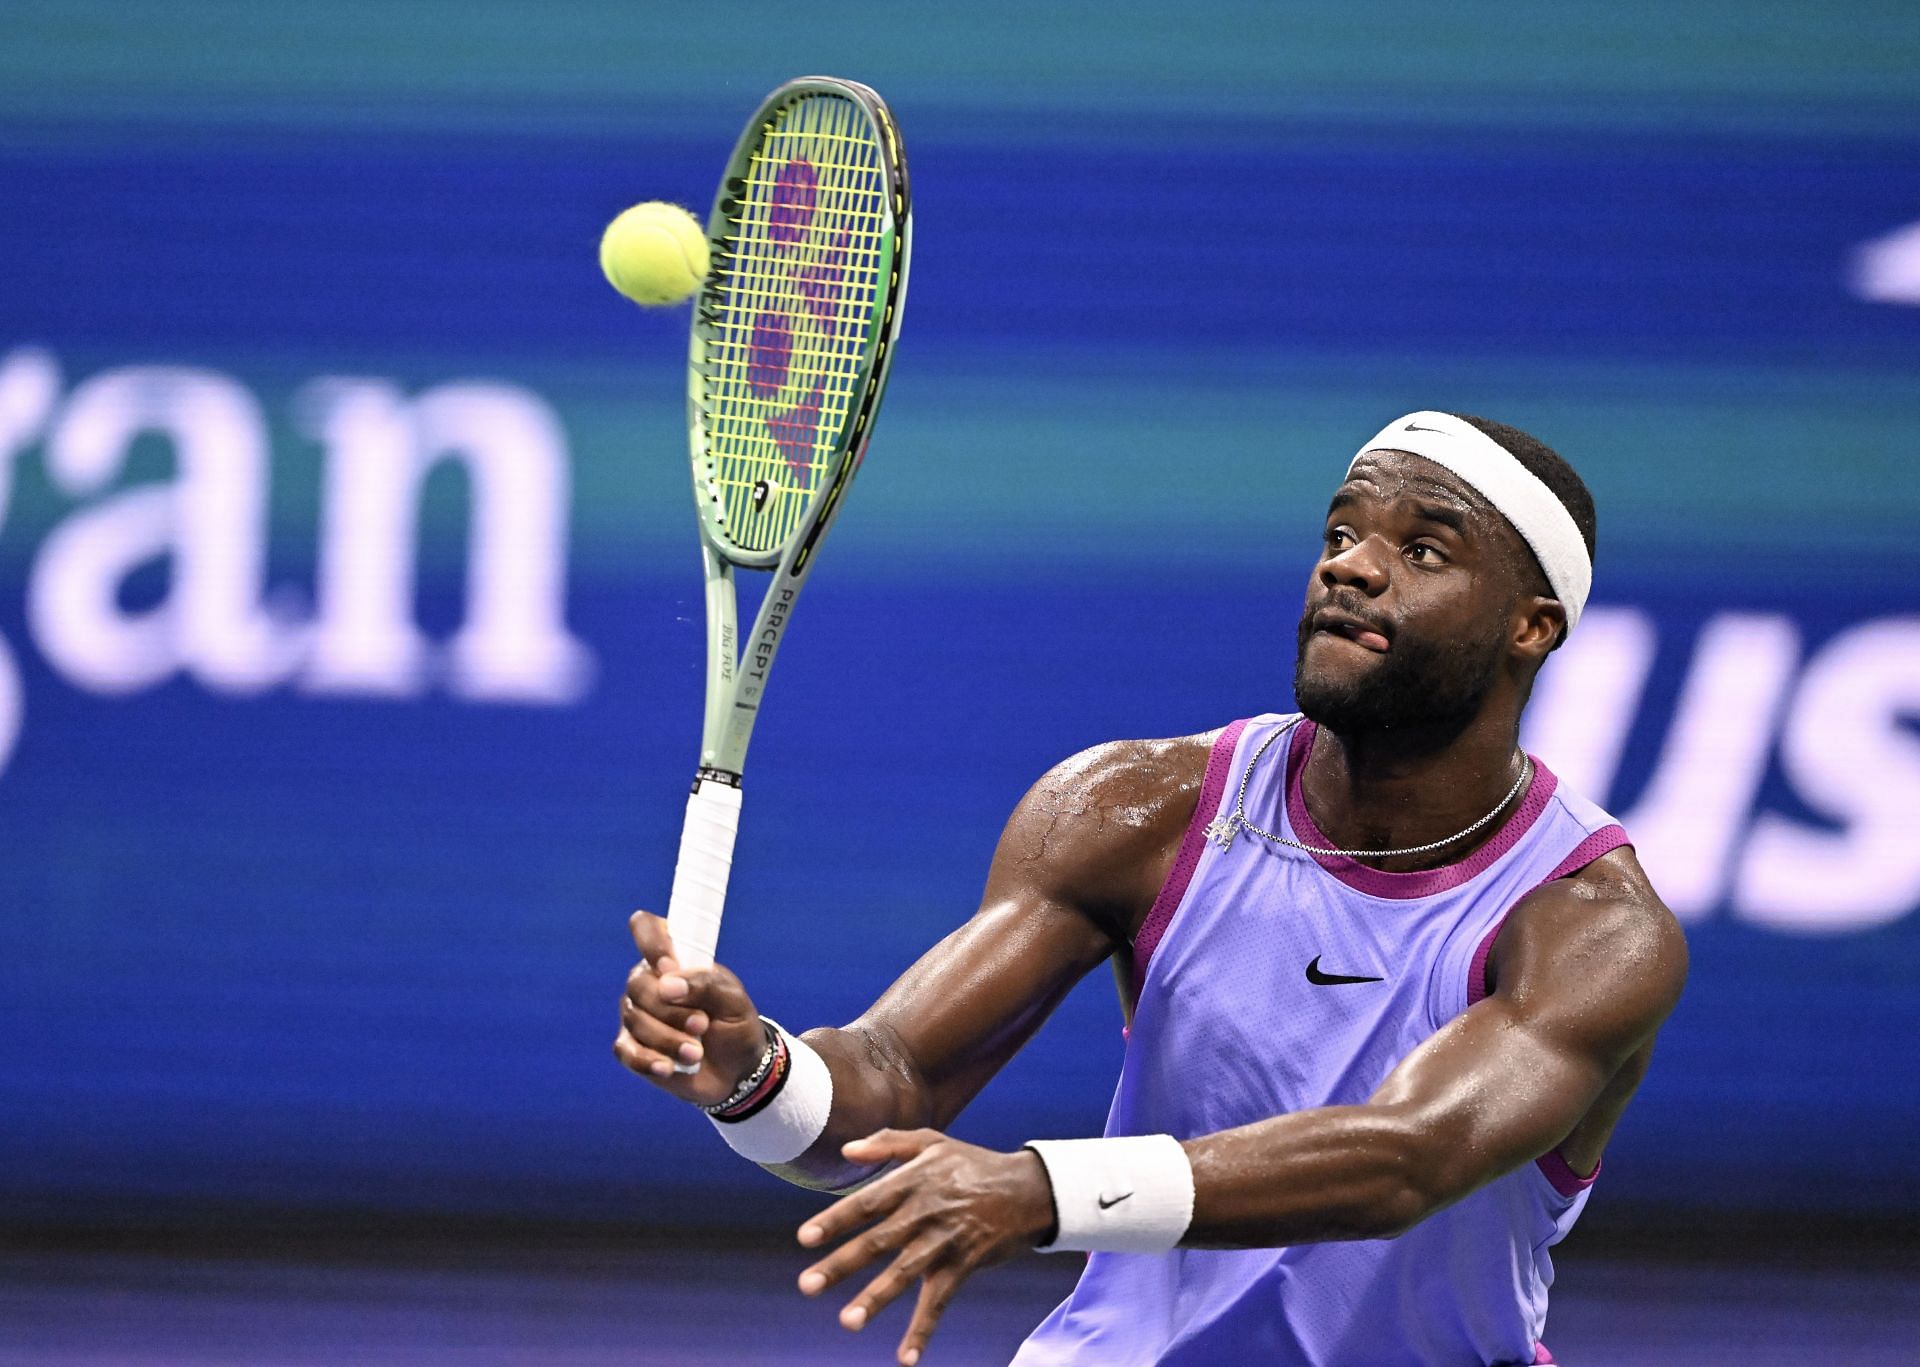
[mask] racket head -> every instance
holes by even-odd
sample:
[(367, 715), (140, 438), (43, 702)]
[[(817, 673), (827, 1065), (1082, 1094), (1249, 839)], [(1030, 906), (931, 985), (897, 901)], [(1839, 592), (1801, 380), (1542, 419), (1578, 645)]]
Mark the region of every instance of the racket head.
[(864, 451), (891, 361), (902, 310), (911, 240), (910, 198), (904, 151), (891, 113), (875, 91), (856, 82), (812, 75), (787, 82), (771, 93), (747, 123), (721, 181), (708, 222), (713, 264), (694, 311), (689, 362), (689, 430), (695, 497), (703, 537), (716, 553), (738, 567), (803, 571)]

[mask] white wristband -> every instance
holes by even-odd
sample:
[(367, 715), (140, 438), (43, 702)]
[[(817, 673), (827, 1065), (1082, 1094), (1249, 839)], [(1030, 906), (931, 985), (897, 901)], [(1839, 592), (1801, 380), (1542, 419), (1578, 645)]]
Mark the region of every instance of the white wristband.
[(1163, 1134), (1059, 1141), (1031, 1141), (1025, 1146), (1039, 1155), (1051, 1183), (1058, 1230), (1055, 1239), (1039, 1251), (1065, 1251), (1163, 1253), (1176, 1246), (1191, 1224), (1195, 1188), (1190, 1162), (1178, 1140)]
[(832, 1102), (833, 1086), (827, 1066), (817, 1051), (764, 1015), (762, 1019), (784, 1038), (790, 1057), (787, 1079), (769, 1103), (746, 1119), (729, 1123), (713, 1120), (715, 1127), (732, 1150), (759, 1164), (787, 1163), (803, 1154), (826, 1128)]

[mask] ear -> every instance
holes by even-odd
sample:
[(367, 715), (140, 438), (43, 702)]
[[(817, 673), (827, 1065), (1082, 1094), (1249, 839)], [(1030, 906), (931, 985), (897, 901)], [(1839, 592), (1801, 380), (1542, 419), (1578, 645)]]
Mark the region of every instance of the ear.
[(1515, 654), (1537, 665), (1564, 640), (1565, 610), (1558, 598), (1544, 595), (1522, 594), (1514, 607), (1511, 647)]

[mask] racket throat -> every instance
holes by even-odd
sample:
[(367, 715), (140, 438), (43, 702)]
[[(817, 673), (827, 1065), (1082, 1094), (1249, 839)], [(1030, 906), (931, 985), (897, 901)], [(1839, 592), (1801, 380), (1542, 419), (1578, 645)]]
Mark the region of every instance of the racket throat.
[(745, 642), (739, 665), (741, 673), (738, 702), (757, 704), (799, 591), (799, 583), (783, 575), (770, 590), (750, 639)]

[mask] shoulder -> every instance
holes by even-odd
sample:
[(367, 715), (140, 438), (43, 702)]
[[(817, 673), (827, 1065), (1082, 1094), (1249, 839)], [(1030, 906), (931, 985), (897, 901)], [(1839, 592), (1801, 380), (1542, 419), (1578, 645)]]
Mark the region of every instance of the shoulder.
[(1688, 952), (1683, 928), (1658, 895), (1630, 847), (1622, 845), (1577, 871), (1536, 888), (1517, 904), (1496, 941), (1491, 961), (1495, 990), (1514, 1000), (1544, 992), (1604, 1002), (1600, 1010), (1626, 1024), (1640, 1022), (1649, 1034), (1676, 1005), (1687, 976)]
[(1107, 742), (1080, 752), (1051, 767), (1024, 795), (1010, 819), (996, 863), (1006, 875), (1033, 882), (1056, 899), (1076, 906), (1128, 939), (1165, 878), (1196, 807), (1212, 749), (1222, 730), (1178, 737)]
[(1037, 781), (1024, 800), (1058, 814), (1128, 821), (1148, 817), (1184, 800), (1189, 805), (1197, 799), (1211, 750), (1223, 729), (1167, 739), (1111, 741), (1086, 749), (1054, 765)]

